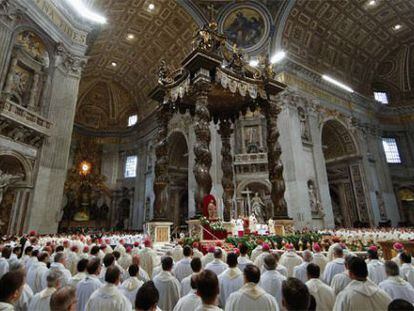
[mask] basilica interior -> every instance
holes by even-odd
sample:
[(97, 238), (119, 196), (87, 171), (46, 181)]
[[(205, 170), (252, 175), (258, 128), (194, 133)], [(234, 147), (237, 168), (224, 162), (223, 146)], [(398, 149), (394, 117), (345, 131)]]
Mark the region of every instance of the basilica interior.
[(186, 229), (189, 220), (200, 216), (204, 199), (209, 195), (214, 198), (218, 216), (226, 221), (251, 215), (258, 205), (262, 219), (291, 219), (296, 229), (308, 228), (414, 226), (414, 1), (360, 0), (337, 1), (273, 0), (239, 1), (184, 0), (0, 0), (0, 230), (2, 234), (21, 234), (30, 230), (48, 234), (80, 227), (132, 230), (143, 230), (150, 221), (171, 221), (173, 230)]

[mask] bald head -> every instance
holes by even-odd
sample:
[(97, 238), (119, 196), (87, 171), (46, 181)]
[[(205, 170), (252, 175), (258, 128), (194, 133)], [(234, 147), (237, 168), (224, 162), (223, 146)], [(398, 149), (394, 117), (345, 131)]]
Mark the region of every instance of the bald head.
[(313, 258), (313, 255), (311, 251), (307, 250), (306, 250), (302, 252), (302, 256), (304, 261), (307, 262), (311, 262)]

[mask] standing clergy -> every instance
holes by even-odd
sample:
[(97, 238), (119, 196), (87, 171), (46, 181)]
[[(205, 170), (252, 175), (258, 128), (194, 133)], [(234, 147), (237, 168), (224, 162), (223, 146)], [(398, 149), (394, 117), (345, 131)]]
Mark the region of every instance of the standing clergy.
[(293, 277), (294, 277), (300, 280), (305, 284), (308, 279), (307, 275), (307, 271), (306, 269), (309, 263), (312, 261), (313, 257), (312, 253), (308, 250), (306, 250), (302, 252), (303, 262), (299, 265), (294, 267), (293, 273)]
[(228, 266), (222, 260), (223, 254), (221, 249), (217, 248), (214, 253), (214, 260), (206, 265), (205, 268), (205, 270), (210, 270), (214, 272), (217, 276), (221, 274), (224, 270), (226, 270)]
[(47, 274), (54, 270), (58, 270), (63, 273), (62, 274), (60, 281), (61, 287), (65, 286), (70, 284), (70, 281), (72, 276), (69, 270), (65, 268), (66, 262), (66, 256), (64, 252), (57, 252), (54, 257), (54, 261), (51, 265), (49, 270), (44, 273), (42, 277), (42, 289), (46, 288), (47, 286), (46, 277), (47, 279)]
[(319, 279), (320, 275), (320, 267), (314, 263), (310, 263), (307, 267), (307, 271), (308, 281), (304, 284), (307, 286), (310, 293), (314, 298), (316, 303), (316, 311), (332, 311), (335, 301), (335, 296), (334, 292), (331, 287), (330, 287), (324, 283)]
[(46, 311), (50, 311), (50, 299), (52, 295), (60, 286), (59, 281), (61, 277), (61, 272), (56, 270), (48, 274), (46, 279), (47, 281), (47, 288), (34, 295), (31, 300), (27, 311), (40, 311), (38, 310)]
[(102, 311), (128, 311), (132, 310), (132, 306), (129, 300), (118, 290), (117, 286), (119, 285), (121, 278), (121, 272), (119, 268), (113, 265), (108, 267), (105, 274), (105, 285), (101, 287), (92, 294), (86, 305), (85, 311), (93, 311), (97, 310)]
[(376, 248), (369, 248), (367, 252), (368, 258), (368, 262), (367, 266), (368, 270), (368, 275), (369, 279), (373, 281), (377, 285), (383, 281), (386, 277), (385, 271), (384, 264), (379, 260), (378, 255)]
[(172, 310), (178, 301), (180, 297), (180, 284), (178, 280), (173, 276), (171, 272), (173, 267), (173, 259), (170, 257), (163, 257), (161, 261), (162, 271), (156, 276), (155, 276), (153, 281), (155, 285), (159, 292), (160, 298), (158, 305), (162, 310)]
[(49, 256), (47, 252), (44, 252), (40, 254), (38, 258), (38, 262), (31, 267), (30, 271), (28, 271), (27, 276), (27, 283), (32, 289), (34, 294), (38, 293), (43, 290), (42, 282), (42, 278), (44, 274), (48, 271), (47, 265), (48, 259), (49, 261)]
[(276, 300), (280, 308), (282, 305), (282, 294), (281, 290), (283, 281), (286, 280), (286, 277), (279, 273), (276, 269), (277, 264), (276, 259), (272, 254), (268, 254), (264, 259), (263, 267), (264, 271), (261, 276), (259, 286), (269, 294), (273, 296)]
[(258, 285), (260, 281), (260, 272), (259, 268), (251, 264), (247, 265), (243, 273), (244, 275), (244, 281), (245, 283), (241, 289), (231, 294), (226, 303), (225, 311), (229, 311), (233, 310), (236, 311), (248, 311), (252, 310), (269, 311), (278, 311), (279, 309), (278, 304), (273, 296), (267, 293)]
[(381, 289), (374, 283), (367, 279), (368, 275), (367, 265), (364, 260), (358, 257), (352, 257), (349, 262), (349, 274), (352, 282), (337, 296), (333, 310), (336, 311), (350, 311), (355, 310), (374, 311), (387, 310), (388, 306), (391, 301), (391, 297)]
[(124, 294), (126, 298), (128, 298), (132, 305), (135, 305), (135, 301), (136, 295), (139, 289), (139, 288), (145, 283), (140, 280), (137, 277), (139, 269), (138, 265), (134, 264), (133, 264), (128, 268), (128, 272), (130, 277), (125, 280), (121, 285), (119, 288), (122, 294), (123, 293)]
[(345, 258), (345, 271), (334, 276), (331, 283), (331, 287), (336, 295), (337, 295), (352, 281), (349, 275), (349, 264), (350, 260), (355, 256), (351, 255), (347, 255)]
[(78, 272), (71, 278), (71, 285), (76, 288), (77, 284), (86, 277), (86, 269), (88, 262), (88, 260), (86, 259), (82, 259), (77, 262), (76, 268)]
[(93, 292), (94, 292), (98, 289), (103, 286), (103, 285), (99, 279), (99, 277), (101, 270), (101, 260), (97, 257), (95, 257), (90, 259), (87, 265), (87, 276), (77, 284), (76, 290), (77, 306), (77, 311), (84, 311), (87, 303)]
[(383, 289), (391, 298), (392, 300), (399, 299), (404, 299), (414, 305), (414, 288), (406, 281), (400, 276), (399, 268), (397, 264), (393, 261), (386, 261), (385, 264), (385, 268), (387, 279), (383, 281), (379, 284), (379, 288)]
[(188, 276), (181, 281), (181, 297), (183, 297), (188, 294), (191, 290), (191, 278), (199, 274), (202, 268), (202, 266), (201, 259), (197, 257), (198, 258), (192, 258), (190, 265), (192, 270), (192, 274)]
[(203, 270), (197, 278), (197, 295), (202, 299), (202, 305), (197, 307), (194, 311), (221, 311), (223, 310), (216, 305), (217, 301), (217, 297), (219, 293), (219, 286), (218, 279), (215, 273), (209, 270)]
[(260, 269), (262, 270), (263, 265), (263, 261), (266, 256), (270, 253), (270, 247), (268, 243), (263, 243), (262, 246), (262, 253), (256, 257), (256, 258), (254, 261), (254, 265), (255, 265)]
[(248, 248), (245, 244), (241, 244), (239, 248), (240, 254), (240, 255), (238, 258), (238, 266), (241, 271), (243, 271), (247, 264), (252, 264), (251, 260), (249, 259), (248, 252)]
[(297, 255), (294, 249), (292, 244), (286, 244), (285, 249), (286, 247), (286, 252), (280, 257), (280, 261), (279, 261), (281, 265), (287, 268), (287, 273), (289, 278), (293, 276), (293, 271), (294, 267), (299, 265), (303, 262), (302, 258), (298, 255)]
[(414, 268), (412, 264), (412, 256), (406, 253), (401, 253), (400, 256), (400, 260), (402, 264), (401, 266), (400, 273), (403, 278), (407, 281), (414, 287)]
[(140, 269), (142, 266), (142, 269), (148, 273), (150, 278), (152, 277), (152, 273), (155, 266), (157, 266), (158, 262), (157, 257), (158, 259), (156, 252), (152, 249), (150, 240), (146, 239), (144, 243), (145, 248), (141, 250), (139, 254), (140, 258)]
[(234, 252), (227, 255), (227, 262), (228, 268), (218, 276), (219, 284), (220, 288), (219, 301), (219, 306), (224, 307), (227, 299), (232, 293), (240, 289), (243, 285), (243, 274), (237, 266), (237, 256)]
[[(192, 274), (193, 275), (189, 276), (190, 280), (190, 284), (191, 288), (189, 292), (185, 295), (180, 298), (173, 310), (174, 311), (192, 311), (197, 308), (202, 304), (201, 298), (197, 295), (197, 283), (198, 275)], [(201, 262), (200, 260), (200, 264), (201, 266)]]
[(182, 248), (183, 258), (178, 261), (175, 265), (174, 270), (174, 274), (178, 280), (179, 281), (181, 282), (184, 278), (190, 275), (191, 275), (192, 271), (191, 266), (191, 260), (192, 250), (190, 246), (187, 245)]
[(201, 260), (202, 262), (202, 267), (205, 268), (207, 264), (208, 264), (214, 260), (214, 254), (215, 250), (216, 250), (214, 246), (210, 246), (207, 251), (207, 254), (203, 256)]
[(324, 280), (326, 284), (331, 285), (332, 280), (335, 275), (341, 273), (345, 271), (345, 264), (343, 256), (344, 256), (343, 252), (343, 248), (339, 245), (333, 249), (333, 255), (334, 259), (330, 262), (328, 262), (323, 275), (323, 280)]
[(319, 266), (321, 275), (323, 275), (325, 268), (328, 262), (328, 260), (325, 255), (321, 253), (321, 248), (319, 244), (315, 242), (314, 244), (313, 242), (313, 251), (314, 251), (312, 263), (313, 263)]

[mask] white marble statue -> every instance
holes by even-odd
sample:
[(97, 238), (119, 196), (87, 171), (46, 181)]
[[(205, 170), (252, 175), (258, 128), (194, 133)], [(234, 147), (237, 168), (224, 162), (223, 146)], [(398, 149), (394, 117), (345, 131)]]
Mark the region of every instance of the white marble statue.
[(256, 192), (254, 197), (251, 200), (251, 205), (253, 214), (256, 216), (257, 222), (261, 224), (265, 223), (264, 217), (265, 209), (265, 205), (259, 195), (260, 194)]

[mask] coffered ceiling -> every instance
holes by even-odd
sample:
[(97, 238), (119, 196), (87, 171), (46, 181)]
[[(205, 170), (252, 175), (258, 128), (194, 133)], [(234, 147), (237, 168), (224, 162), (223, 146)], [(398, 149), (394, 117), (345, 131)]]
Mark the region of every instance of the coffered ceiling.
[[(88, 113), (82, 106), (99, 105), (99, 101), (91, 101), (92, 96), (86, 96), (84, 92), (91, 92), (90, 86), (94, 85), (120, 99), (102, 106), (109, 107), (116, 105), (124, 106), (107, 112), (94, 120), (101, 119), (99, 127), (112, 128), (117, 121), (122, 122), (115, 127), (122, 127), (125, 122), (125, 114), (135, 111), (138, 115), (138, 119), (143, 118), (154, 109), (156, 104), (148, 98), (149, 91), (155, 86), (157, 80), (156, 73), (160, 60), (164, 58), (173, 67), (178, 67), (181, 61), (190, 50), (192, 37), (197, 27), (196, 21), (209, 19), (211, 3), (218, 15), (227, 6), (236, 3), (247, 3), (247, 1), (195, 0), (90, 0), (93, 9), (106, 16), (108, 23), (90, 35), (89, 60), (82, 77), (77, 112)], [(274, 21), (270, 35), (274, 38), (268, 41), (270, 52), (282, 48), (287, 51), (290, 58), (320, 73), (331, 75), (350, 85), (356, 90), (366, 95), (371, 94), (373, 82), (378, 81), (377, 76), (382, 74), (381, 85), (387, 84), (381, 64), (389, 62), (392, 55), (401, 54), (394, 52), (414, 43), (414, 0), (342, 0), (338, 1), (280, 0), (260, 0), (260, 4), (266, 8)], [(413, 60), (394, 68), (393, 75), (400, 77), (406, 93), (410, 93), (413, 87)], [(77, 122), (84, 123), (84, 118), (76, 117)], [(105, 116), (112, 116), (112, 119), (104, 121)], [(154, 4), (154, 8), (150, 10), (150, 4)], [(398, 85), (393, 87), (398, 92)], [(275, 37), (281, 38), (278, 42)]]

